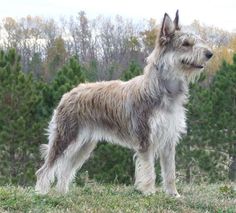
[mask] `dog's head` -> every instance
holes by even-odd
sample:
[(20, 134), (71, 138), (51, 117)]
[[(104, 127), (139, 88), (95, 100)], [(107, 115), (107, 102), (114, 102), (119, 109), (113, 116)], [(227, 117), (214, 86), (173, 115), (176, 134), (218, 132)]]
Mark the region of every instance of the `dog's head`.
[(193, 33), (185, 32), (180, 28), (179, 23), (179, 14), (177, 10), (174, 21), (172, 21), (168, 14), (165, 14), (162, 23), (159, 35), (157, 39), (157, 46), (159, 54), (159, 58), (161, 59), (162, 63), (167, 64), (172, 67), (176, 74), (183, 74), (189, 77), (198, 75), (202, 71), (205, 66), (207, 62), (213, 55), (210, 49), (207, 45), (205, 41), (198, 36)]

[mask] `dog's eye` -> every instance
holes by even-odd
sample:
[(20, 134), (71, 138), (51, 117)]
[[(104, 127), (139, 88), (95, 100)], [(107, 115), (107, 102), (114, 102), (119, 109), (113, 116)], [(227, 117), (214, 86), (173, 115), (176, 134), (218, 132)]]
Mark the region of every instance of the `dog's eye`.
[(190, 42), (188, 41), (184, 41), (182, 45), (182, 46), (187, 47), (191, 46)]

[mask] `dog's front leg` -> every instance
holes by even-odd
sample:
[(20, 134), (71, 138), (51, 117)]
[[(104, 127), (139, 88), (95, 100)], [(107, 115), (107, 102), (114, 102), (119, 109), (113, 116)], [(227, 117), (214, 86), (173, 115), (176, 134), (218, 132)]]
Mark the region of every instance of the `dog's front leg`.
[(179, 197), (180, 197), (179, 193), (177, 191), (175, 183), (175, 144), (168, 143), (166, 146), (161, 149), (159, 154), (160, 156), (160, 161), (162, 173), (163, 182), (164, 188), (166, 193), (172, 196)]
[(137, 152), (135, 155), (136, 159), (135, 166), (135, 188), (140, 191), (145, 195), (148, 195), (153, 194), (156, 192), (155, 187), (155, 182), (156, 176), (155, 172), (154, 163), (155, 163), (153, 150), (150, 149), (150, 146), (149, 149), (145, 152)]

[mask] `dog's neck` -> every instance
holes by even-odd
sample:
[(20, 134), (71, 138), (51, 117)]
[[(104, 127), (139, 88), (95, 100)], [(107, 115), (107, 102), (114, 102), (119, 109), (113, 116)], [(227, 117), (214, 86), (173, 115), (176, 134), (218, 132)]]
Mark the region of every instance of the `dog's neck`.
[[(144, 76), (146, 80), (146, 82), (148, 82), (149, 88), (153, 90), (151, 91), (156, 91), (156, 95), (158, 92), (160, 96), (165, 94), (171, 97), (175, 97), (182, 94), (188, 95), (188, 84), (186, 79), (184, 76), (176, 74), (177, 72), (174, 70), (170, 70), (174, 68), (170, 66), (158, 64), (152, 64), (148, 64), (146, 70), (149, 72), (144, 72)], [(147, 87), (147, 83), (146, 84)]]

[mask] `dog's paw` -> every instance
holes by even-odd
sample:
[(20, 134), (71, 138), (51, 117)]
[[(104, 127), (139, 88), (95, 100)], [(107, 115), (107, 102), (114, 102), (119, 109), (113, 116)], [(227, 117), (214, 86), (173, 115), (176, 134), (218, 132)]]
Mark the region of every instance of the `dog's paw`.
[(180, 198), (181, 196), (175, 188), (173, 189), (169, 189), (171, 188), (165, 190), (166, 194), (172, 197), (176, 198)]
[(176, 198), (180, 198), (181, 196), (178, 192), (171, 195), (172, 196)]
[(182, 196), (177, 192), (167, 192), (168, 195), (174, 198), (180, 198)]
[(147, 190), (141, 192), (144, 194), (142, 195), (147, 196), (154, 195), (155, 194), (157, 190), (154, 188), (150, 189)]

